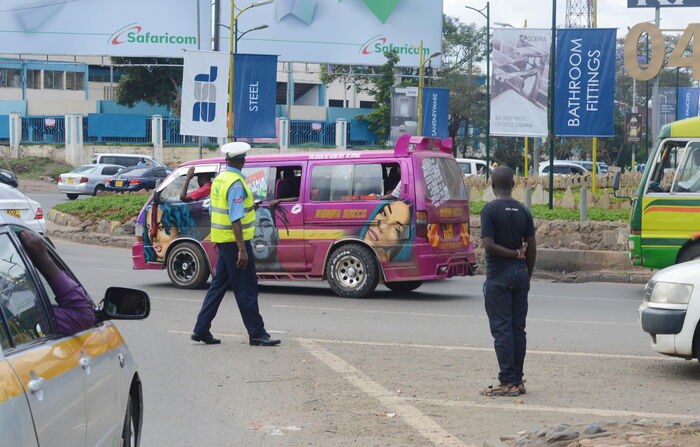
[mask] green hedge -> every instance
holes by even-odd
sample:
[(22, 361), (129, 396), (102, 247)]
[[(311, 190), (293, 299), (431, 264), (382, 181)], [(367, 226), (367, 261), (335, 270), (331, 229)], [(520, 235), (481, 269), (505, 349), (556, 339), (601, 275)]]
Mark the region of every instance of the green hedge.
[[(578, 221), (580, 217), (580, 210), (557, 208), (550, 210), (547, 205), (533, 205), (531, 210), (533, 217), (548, 220), (563, 220)], [(607, 210), (600, 208), (588, 208), (588, 219), (594, 221), (629, 221), (630, 210), (626, 209), (611, 210)], [(471, 213), (478, 216), (487, 202), (471, 202)]]
[(122, 194), (118, 195), (114, 195), (84, 198), (73, 201), (60, 204), (54, 208), (58, 211), (77, 216), (84, 219), (95, 220), (104, 220), (124, 222), (138, 215), (138, 214), (150, 196), (142, 194)]

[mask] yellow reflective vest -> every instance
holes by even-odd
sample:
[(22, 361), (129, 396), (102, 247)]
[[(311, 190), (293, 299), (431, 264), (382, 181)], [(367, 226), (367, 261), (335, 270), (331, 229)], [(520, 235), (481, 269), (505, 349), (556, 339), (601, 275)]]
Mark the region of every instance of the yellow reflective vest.
[(251, 191), (242, 175), (226, 170), (217, 176), (213, 181), (210, 195), (211, 205), (211, 241), (215, 243), (221, 243), (236, 242), (235, 236), (232, 230), (228, 206), (228, 191), (236, 181), (240, 181), (245, 189), (246, 195), (244, 202), (245, 213), (241, 221), (243, 237), (245, 241), (251, 240), (255, 232), (255, 225), (256, 215), (254, 207), (254, 199)]

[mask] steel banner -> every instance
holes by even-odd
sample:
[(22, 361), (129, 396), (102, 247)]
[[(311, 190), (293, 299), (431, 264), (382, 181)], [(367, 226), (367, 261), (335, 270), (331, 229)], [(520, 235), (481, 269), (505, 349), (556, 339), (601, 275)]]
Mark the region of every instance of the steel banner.
[(700, 88), (683, 87), (679, 89), (678, 95), (679, 101), (677, 105), (677, 120), (700, 116), (700, 109), (699, 105), (700, 101)]
[(556, 90), (555, 113), (555, 132), (557, 136), (578, 137), (614, 137), (615, 50), (616, 36), (616, 29), (562, 29), (557, 31), (557, 61), (555, 85)]
[(642, 139), (642, 127), (643, 121), (641, 113), (629, 113), (629, 112), (625, 114), (625, 144), (636, 144), (641, 143)]
[(234, 96), (234, 136), (245, 138), (276, 138), (276, 115), (275, 111), (277, 87), (276, 83), (277, 77), (277, 56), (248, 54), (236, 54), (234, 68), (235, 75)]
[(183, 75), (180, 135), (219, 137), (227, 137), (227, 115), (229, 72), (229, 54), (220, 52), (200, 51), (185, 51)]
[(449, 125), (449, 102), (450, 90), (445, 88), (423, 88), (423, 117), (422, 115), (423, 124), (422, 135), (429, 137), (446, 138), (449, 136), (448, 123)]
[(208, 49), (211, 36), (211, 3), (204, 0), (122, 0), (115, 2), (92, 0), (2, 0), (0, 10), (0, 53), (13, 54), (31, 54), (166, 57), (181, 58), (183, 49)]
[(493, 30), (492, 53), (492, 76), (490, 129), (491, 135), (500, 136), (542, 137), (548, 135), (548, 122), (547, 117), (551, 30), (526, 28), (522, 29), (500, 28)]

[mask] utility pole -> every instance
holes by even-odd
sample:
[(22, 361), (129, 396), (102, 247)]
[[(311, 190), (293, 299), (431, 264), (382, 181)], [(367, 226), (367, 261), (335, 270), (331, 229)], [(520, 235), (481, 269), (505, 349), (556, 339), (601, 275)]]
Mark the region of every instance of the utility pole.
[[(655, 77), (652, 89), (652, 127), (653, 137), (652, 141), (654, 141), (659, 132), (660, 126), (660, 96), (659, 83), (661, 72)], [(655, 9), (655, 23), (657, 28), (661, 27), (660, 26), (660, 7), (657, 6)]]

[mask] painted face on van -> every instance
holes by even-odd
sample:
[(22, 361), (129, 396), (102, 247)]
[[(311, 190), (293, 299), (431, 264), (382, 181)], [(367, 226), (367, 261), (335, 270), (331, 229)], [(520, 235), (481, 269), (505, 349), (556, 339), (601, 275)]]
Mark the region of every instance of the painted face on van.
[(151, 245), (152, 253), (147, 255), (147, 260), (162, 262), (169, 246), (182, 233), (190, 232), (194, 224), (189, 212), (189, 208), (183, 204), (175, 204), (161, 203), (157, 210), (157, 229), (155, 236), (151, 236), (150, 225), (151, 225), (152, 209), (149, 209), (146, 215), (146, 229)]
[(271, 210), (267, 208), (261, 207), (256, 210), (255, 232), (252, 241), (251, 240), (256, 261), (264, 263), (277, 262), (277, 249), (279, 238), (278, 230), (275, 226), (272, 215)]
[(364, 240), (369, 244), (374, 246), (380, 258), (381, 262), (388, 262), (395, 258), (397, 254), (401, 251), (406, 241), (410, 232), (411, 214), (411, 205), (406, 202), (400, 201), (395, 201), (382, 204), (377, 209), (368, 226), (364, 235)]

